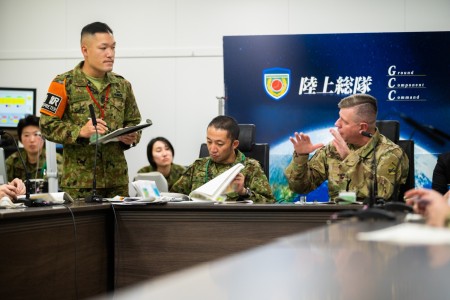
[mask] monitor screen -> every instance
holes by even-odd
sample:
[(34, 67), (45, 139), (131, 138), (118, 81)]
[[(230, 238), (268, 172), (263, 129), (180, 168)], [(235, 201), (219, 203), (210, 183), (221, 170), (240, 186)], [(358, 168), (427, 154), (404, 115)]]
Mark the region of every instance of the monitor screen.
[(0, 87), (0, 128), (5, 129), (16, 128), (19, 120), (23, 118), (27, 115), (35, 115), (36, 105), (36, 89), (32, 88), (8, 88)]

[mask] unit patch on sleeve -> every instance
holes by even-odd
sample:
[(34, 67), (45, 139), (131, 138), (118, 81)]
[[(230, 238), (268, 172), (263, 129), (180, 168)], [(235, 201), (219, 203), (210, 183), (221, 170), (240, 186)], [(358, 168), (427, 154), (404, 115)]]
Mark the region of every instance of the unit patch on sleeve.
[(51, 116), (55, 116), (61, 119), (64, 113), (67, 103), (67, 97), (65, 89), (65, 83), (63, 82), (53, 81), (50, 86), (48, 90), (47, 97), (42, 106), (39, 113)]

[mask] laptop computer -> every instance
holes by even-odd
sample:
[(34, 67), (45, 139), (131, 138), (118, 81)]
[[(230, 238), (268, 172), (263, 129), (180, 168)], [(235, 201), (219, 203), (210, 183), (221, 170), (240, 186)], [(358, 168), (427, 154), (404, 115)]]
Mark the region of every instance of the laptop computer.
[(4, 150), (3, 148), (0, 148), (0, 184), (6, 184), (8, 181), (6, 169), (5, 157)]

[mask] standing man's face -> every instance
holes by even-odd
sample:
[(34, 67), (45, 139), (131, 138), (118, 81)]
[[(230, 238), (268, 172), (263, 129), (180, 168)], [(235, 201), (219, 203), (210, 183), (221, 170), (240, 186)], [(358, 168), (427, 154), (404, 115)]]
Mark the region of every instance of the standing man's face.
[(112, 71), (115, 57), (115, 49), (116, 43), (113, 35), (109, 33), (97, 33), (93, 35), (85, 35), (82, 39), (82, 43), (81, 48), (85, 61), (83, 66), (83, 70), (87, 75), (98, 78), (102, 78), (108, 72)]
[(239, 141), (235, 140), (232, 142), (230, 137), (228, 137), (228, 131), (222, 129), (218, 129), (212, 126), (207, 128), (207, 145), (210, 157), (214, 162), (224, 164), (229, 163), (233, 163), (235, 159), (235, 149), (239, 146)]

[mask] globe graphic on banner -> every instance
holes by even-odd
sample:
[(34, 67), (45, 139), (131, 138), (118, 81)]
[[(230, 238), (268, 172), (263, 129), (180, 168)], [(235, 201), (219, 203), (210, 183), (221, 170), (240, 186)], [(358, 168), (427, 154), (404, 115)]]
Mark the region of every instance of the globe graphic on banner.
[[(293, 146), (288, 137), (281, 142), (270, 147), (270, 182), (275, 198), (280, 202), (293, 202), (297, 201), (300, 195), (293, 193), (289, 190), (287, 180), (284, 175), (284, 171), (292, 159)], [(432, 173), (437, 161), (437, 157), (418, 144), (415, 144), (415, 152), (414, 156), (415, 168), (415, 183), (416, 187), (420, 187), (431, 188)], [(326, 144), (332, 141), (333, 138), (330, 132), (330, 128), (322, 128), (303, 133), (308, 134), (313, 144), (321, 143)], [(328, 201), (328, 194), (327, 181), (326, 181), (315, 190), (307, 194), (307, 202), (320, 201), (318, 202)], [(400, 139), (405, 139), (404, 137), (400, 136)]]

